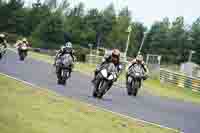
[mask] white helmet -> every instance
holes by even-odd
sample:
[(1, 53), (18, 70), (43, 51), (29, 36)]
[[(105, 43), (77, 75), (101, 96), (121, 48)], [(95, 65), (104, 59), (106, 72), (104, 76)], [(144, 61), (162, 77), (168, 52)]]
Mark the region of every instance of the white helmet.
[(136, 58), (136, 60), (142, 62), (143, 60), (143, 56), (140, 54), (138, 54)]
[(65, 46), (62, 46), (60, 47), (62, 51), (63, 50), (65, 49)]
[(0, 34), (1, 39), (2, 38), (5, 38), (5, 35), (4, 34)]
[(23, 37), (22, 42), (27, 42), (27, 40), (28, 39), (24, 38)]
[(72, 43), (71, 42), (67, 42), (65, 45), (66, 48), (72, 48)]

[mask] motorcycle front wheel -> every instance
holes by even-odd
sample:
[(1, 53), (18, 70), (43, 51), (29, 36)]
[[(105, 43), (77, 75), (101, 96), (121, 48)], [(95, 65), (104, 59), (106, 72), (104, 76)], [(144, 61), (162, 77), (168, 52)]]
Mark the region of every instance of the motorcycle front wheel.
[(140, 80), (136, 80), (134, 81), (133, 92), (133, 96), (137, 96), (139, 88), (141, 87), (141, 81)]
[(19, 55), (20, 61), (24, 61), (25, 57), (25, 55), (23, 51), (19, 51)]
[(112, 86), (110, 82), (109, 84), (109, 81), (105, 81), (104, 79), (103, 83), (102, 81), (99, 87), (99, 89), (98, 98), (102, 99), (102, 98), (111, 87)]
[(127, 82), (127, 92), (130, 97), (133, 93), (133, 85), (132, 85), (134, 81), (131, 77), (128, 77)]

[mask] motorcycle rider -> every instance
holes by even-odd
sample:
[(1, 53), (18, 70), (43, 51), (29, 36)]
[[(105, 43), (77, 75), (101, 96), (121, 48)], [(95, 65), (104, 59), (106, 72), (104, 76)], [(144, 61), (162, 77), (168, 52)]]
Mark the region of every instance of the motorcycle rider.
[(27, 45), (25, 46), (30, 47), (31, 46), (29, 42), (28, 42), (26, 38), (21, 39), (23, 40), (18, 40), (16, 43), (15, 47), (19, 48), (23, 45)]
[[(136, 57), (136, 58), (133, 59), (128, 66), (128, 69), (127, 70), (131, 68), (132, 66), (136, 64), (140, 64), (142, 67), (145, 73), (144, 74), (143, 80), (146, 80), (148, 77), (149, 72), (148, 68), (143, 59), (143, 56), (140, 54), (139, 53)], [(128, 83), (128, 76), (129, 76), (127, 71), (126, 76), (126, 86)]]
[[(69, 54), (72, 58), (73, 62), (76, 61), (75, 60), (74, 55), (74, 51), (72, 45), (72, 43), (70, 42), (68, 42), (63, 46), (61, 48), (57, 53), (55, 57), (54, 64), (53, 63), (54, 67), (56, 65), (56, 61), (65, 54)], [(71, 73), (74, 66), (74, 64), (73, 63), (70, 65), (69, 72), (69, 77), (71, 77)]]
[(97, 67), (94, 73), (94, 79), (92, 81), (93, 84), (96, 79), (97, 74), (99, 73), (104, 65), (112, 62), (115, 66), (117, 69), (117, 77), (118, 77), (120, 73), (122, 68), (120, 62), (120, 51), (118, 49), (114, 49), (113, 51), (112, 49), (112, 52), (106, 54), (104, 57), (102, 63), (98, 66), (100, 67)]
[(0, 44), (4, 46), (4, 48), (7, 48), (7, 43), (5, 34), (0, 34)]
[[(24, 45), (28, 48), (31, 46), (29, 42), (28, 42), (26, 38), (21, 39), (23, 40), (18, 40), (15, 45), (15, 46), (18, 50), (19, 53), (20, 51), (21, 46), (25, 46)], [(27, 52), (25, 53), (27, 54)], [(27, 48), (27, 50), (28, 50), (28, 49)], [(26, 56), (27, 56), (28, 55), (26, 55)]]

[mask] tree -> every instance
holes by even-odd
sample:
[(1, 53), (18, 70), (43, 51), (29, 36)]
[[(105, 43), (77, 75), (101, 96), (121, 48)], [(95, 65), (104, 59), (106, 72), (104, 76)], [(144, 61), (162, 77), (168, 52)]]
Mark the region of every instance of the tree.
[(199, 64), (200, 64), (200, 59), (199, 61), (200, 55), (200, 18), (198, 18), (192, 25), (191, 32), (192, 42), (193, 46), (192, 44), (192, 49), (195, 50), (196, 54), (195, 52), (194, 58), (194, 61)]
[(172, 44), (173, 44), (172, 49), (175, 49), (176, 57), (176, 62), (174, 63), (179, 63), (187, 61), (189, 53), (190, 46), (187, 44), (189, 44), (188, 42), (189, 34), (186, 32), (184, 22), (184, 18), (182, 17), (177, 17), (175, 21), (173, 23), (172, 21), (172, 26), (170, 30), (171, 45)]
[(0, 11), (0, 21), (1, 19), (0, 30), (3, 31), (7, 31), (13, 33), (17, 33), (19, 26), (18, 28), (19, 23), (19, 21), (21, 25), (21, 20), (25, 19), (22, 17), (24, 16), (19, 15), (19, 11), (21, 13), (25, 13), (22, 10), (24, 3), (22, 0), (11, 0), (7, 3), (2, 3), (2, 5)]
[(64, 30), (63, 20), (62, 22), (61, 14), (57, 13), (55, 13), (50, 16), (44, 21), (40, 24), (32, 35), (34, 40), (36, 41), (37, 45), (38, 46), (42, 48), (58, 48), (62, 45), (64, 44), (64, 39), (63, 37), (64, 33), (63, 28)]
[[(109, 42), (109, 45), (107, 45), (111, 48), (117, 48), (121, 50), (121, 51), (125, 51), (126, 43), (127, 38), (128, 34), (126, 31), (129, 26), (132, 23), (130, 17), (131, 15), (129, 10), (127, 9), (129, 8), (123, 8), (120, 12), (118, 18), (115, 18), (115, 22), (112, 24), (112, 28), (110, 33), (109, 34), (107, 38), (107, 42)], [(133, 37), (132, 35), (131, 37)], [(130, 49), (129, 51), (131, 51)]]
[(71, 11), (69, 16), (74, 16), (83, 17), (84, 15), (84, 5), (81, 1), (79, 4), (74, 7)]
[[(169, 36), (168, 37), (169, 29), (169, 23), (167, 18), (166, 17), (163, 21), (159, 22), (155, 22), (152, 26), (145, 41), (144, 50), (145, 53), (158, 54), (160, 53), (160, 50), (164, 48), (164, 49), (167, 48), (168, 44)], [(166, 52), (165, 54), (167, 54)]]
[(140, 22), (136, 22), (132, 24), (132, 29), (133, 27), (132, 34), (132, 35), (129, 47), (128, 54), (129, 56), (134, 57), (137, 55), (140, 45), (144, 36), (144, 32), (146, 31), (146, 27), (141, 23)]
[(162, 19), (164, 20), (159, 22), (159, 21), (154, 23), (151, 28), (145, 41), (145, 45), (144, 50), (145, 53), (158, 54), (162, 55), (163, 57), (163, 61), (167, 63), (180, 63), (186, 61), (188, 57), (188, 54), (190, 46), (188, 41), (189, 37), (189, 32), (185, 30), (184, 19), (183, 17), (177, 17), (175, 21), (171, 25), (168, 18)]
[(40, 23), (41, 25), (41, 22), (45, 21), (51, 13), (50, 14), (50, 9), (47, 5), (43, 4), (42, 4), (40, 0), (36, 0), (38, 1), (35, 3), (33, 3), (31, 11), (30, 9), (29, 12), (27, 16), (26, 24), (28, 29), (26, 35), (28, 36), (32, 35), (31, 34)]

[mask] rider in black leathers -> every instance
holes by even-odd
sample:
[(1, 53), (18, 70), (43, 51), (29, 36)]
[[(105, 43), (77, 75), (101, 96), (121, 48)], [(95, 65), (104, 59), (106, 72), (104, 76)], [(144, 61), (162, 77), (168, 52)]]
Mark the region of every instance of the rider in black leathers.
[(7, 48), (7, 44), (6, 37), (4, 34), (0, 34), (0, 44), (4, 46), (4, 48)]
[[(140, 53), (138, 56), (137, 54), (137, 57), (132, 60), (129, 65), (127, 69), (127, 70), (131, 68), (132, 66), (136, 64), (140, 64), (142, 67), (145, 73), (144, 74), (143, 80), (146, 80), (147, 79), (149, 74), (149, 70), (143, 59), (143, 57)], [(126, 74), (126, 84), (128, 84), (128, 76), (129, 76), (127, 72)]]
[(103, 60), (101, 64), (100, 63), (99, 67), (97, 67), (94, 73), (94, 79), (92, 81), (93, 84), (96, 79), (97, 74), (99, 73), (104, 65), (112, 62), (115, 66), (117, 70), (118, 74), (117, 72), (117, 77), (121, 71), (122, 68), (120, 62), (120, 51), (118, 49), (114, 49), (114, 50), (111, 51), (113, 52), (106, 54), (108, 55), (105, 55)]
[[(61, 48), (57, 53), (55, 58), (54, 65), (55, 67), (56, 63), (56, 60), (63, 56), (64, 54), (68, 54), (71, 55), (71, 56), (73, 60), (73, 63), (75, 61), (74, 52), (72, 46), (73, 45), (69, 42), (67, 43), (63, 46)], [(71, 73), (73, 68), (73, 64), (71, 64), (69, 71), (69, 76), (71, 76)]]

